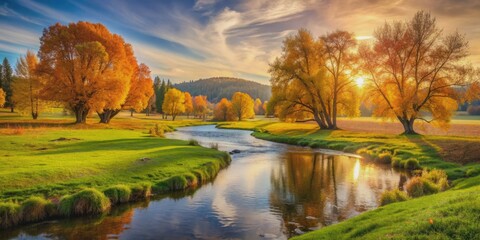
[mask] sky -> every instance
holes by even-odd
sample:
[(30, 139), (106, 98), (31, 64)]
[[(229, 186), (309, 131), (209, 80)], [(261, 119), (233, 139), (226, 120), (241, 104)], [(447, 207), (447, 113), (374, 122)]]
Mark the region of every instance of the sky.
[(458, 31), (465, 34), (469, 41), (470, 53), (469, 61), (475, 65), (480, 67), (480, 0), (337, 0), (247, 0), (243, 1), (197, 0), (156, 0), (148, 1), (132, 0), (98, 1), (90, 0), (80, 1), (66, 0), (60, 1), (0, 0), (0, 58), (7, 57), (12, 64), (28, 50), (38, 50), (43, 29), (58, 22), (64, 24), (80, 21), (101, 22), (112, 32), (122, 35), (127, 42), (132, 44), (138, 61), (145, 63), (151, 68), (152, 75), (178, 82), (218, 76), (237, 77), (269, 84), (268, 64), (281, 54), (283, 39), (300, 28), (308, 28), (316, 37), (338, 29), (354, 32), (359, 39), (369, 39), (375, 28), (387, 21), (411, 19), (418, 10), (428, 11), (437, 18), (437, 24), (447, 33)]

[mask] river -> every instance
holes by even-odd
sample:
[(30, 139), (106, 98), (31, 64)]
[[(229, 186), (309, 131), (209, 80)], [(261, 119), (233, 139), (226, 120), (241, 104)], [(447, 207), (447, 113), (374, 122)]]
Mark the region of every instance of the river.
[(352, 155), (340, 152), (299, 147), (265, 141), (251, 137), (251, 131), (219, 129), (212, 125), (180, 128), (175, 132), (168, 134), (168, 138), (198, 140), (203, 147), (217, 142), (220, 150), (225, 151), (240, 150), (240, 153), (232, 155), (232, 163), (228, 168), (221, 170), (215, 180), (196, 189), (153, 197), (148, 201), (114, 207), (110, 213), (102, 217), (66, 219), (35, 224), (20, 227), (0, 233), (0, 238), (35, 239), (219, 239), (284, 239), (342, 221), (374, 208), (378, 207), (378, 199), (383, 191), (400, 187), (408, 180), (406, 175), (393, 169), (388, 165), (380, 165), (369, 162)]

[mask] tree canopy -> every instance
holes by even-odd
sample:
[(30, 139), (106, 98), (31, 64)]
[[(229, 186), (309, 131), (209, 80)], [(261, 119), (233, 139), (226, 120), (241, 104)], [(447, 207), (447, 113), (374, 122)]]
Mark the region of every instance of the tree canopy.
[(162, 108), (165, 113), (172, 116), (172, 120), (174, 121), (176, 117), (177, 116), (185, 111), (185, 94), (179, 90), (174, 88), (171, 88), (166, 92)]
[(240, 121), (245, 119), (252, 118), (255, 116), (254, 107), (254, 101), (248, 94), (240, 92), (237, 92), (233, 94), (232, 99), (232, 112), (234, 117)]

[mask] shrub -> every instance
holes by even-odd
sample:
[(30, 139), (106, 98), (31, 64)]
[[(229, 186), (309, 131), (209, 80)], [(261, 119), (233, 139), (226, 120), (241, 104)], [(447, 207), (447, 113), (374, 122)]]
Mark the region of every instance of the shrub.
[(418, 161), (419, 160), (417, 160), (413, 158), (411, 158), (407, 159), (404, 163), (404, 168), (407, 169), (413, 170), (418, 169), (420, 169), (420, 165)]
[(480, 170), (478, 169), (470, 168), (472, 169), (468, 169), (466, 172), (466, 177), (472, 177), (476, 176), (480, 174)]
[(59, 213), (64, 216), (85, 215), (95, 215), (100, 214), (106, 211), (110, 206), (110, 200), (101, 192), (95, 189), (89, 188), (91, 189), (85, 189), (79, 192), (72, 195), (68, 195), (61, 198), (59, 205)]
[(393, 157), (391, 162), (391, 166), (396, 168), (400, 168), (403, 167), (404, 163), (403, 163), (401, 158), (395, 157)]
[(309, 145), (309, 141), (305, 139), (302, 139), (298, 141), (298, 145), (303, 146), (304, 146), (304, 147)]
[(8, 203), (0, 203), (0, 227), (3, 228), (7, 228), (18, 224), (21, 220), (21, 210), (20, 206), (16, 203), (10, 202), (6, 202)]
[(404, 201), (408, 200), (408, 197), (406, 193), (397, 189), (393, 190), (384, 192), (381, 197), (380, 201), (380, 205), (383, 206), (392, 203)]
[(33, 222), (45, 219), (48, 215), (46, 211), (46, 207), (49, 202), (46, 200), (40, 197), (30, 197), (30, 198), (23, 202), (21, 205), (22, 218), (24, 222)]
[(200, 146), (199, 142), (198, 141), (194, 139), (190, 139), (188, 142), (188, 145), (193, 146)]
[(379, 153), (377, 160), (379, 162), (385, 164), (391, 164), (392, 160), (392, 156), (390, 152), (384, 152), (380, 154)]
[(157, 125), (156, 123), (155, 126), (149, 130), (149, 132), (150, 136), (155, 137), (162, 137), (163, 139), (164, 135), (164, 131), (165, 132), (163, 128), (164, 127), (159, 127), (158, 123)]
[(151, 196), (151, 184), (149, 183), (141, 183), (137, 185), (131, 187), (131, 195), (130, 200), (134, 201), (138, 201), (146, 198), (150, 196)]
[(434, 184), (442, 191), (446, 190), (449, 186), (448, 184), (447, 175), (445, 171), (436, 169), (432, 169), (434, 170), (427, 171), (423, 171), (422, 174), (422, 178), (423, 178), (433, 183)]
[(413, 177), (407, 184), (405, 187), (405, 188), (407, 192), (410, 197), (419, 197), (424, 195), (423, 186), (423, 179), (422, 181), (421, 177)]
[(130, 201), (131, 192), (132, 192), (130, 188), (128, 186), (122, 185), (118, 185), (109, 188), (104, 191), (104, 193), (110, 200), (111, 204), (124, 203)]

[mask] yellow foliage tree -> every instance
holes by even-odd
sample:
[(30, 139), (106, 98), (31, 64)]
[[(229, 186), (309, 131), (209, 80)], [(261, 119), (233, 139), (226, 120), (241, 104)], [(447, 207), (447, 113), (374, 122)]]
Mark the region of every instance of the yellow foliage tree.
[(16, 78), (12, 85), (13, 94), (12, 98), (16, 108), (23, 114), (31, 114), (33, 119), (37, 119), (41, 111), (45, 110), (48, 106), (48, 102), (41, 99), (41, 89), (44, 87), (45, 81), (36, 71), (38, 63), (38, 59), (33, 52), (27, 51), (26, 55), (21, 57), (18, 61), (16, 67)]
[(190, 93), (189, 92), (185, 92), (185, 112), (187, 116), (188, 119), (190, 117), (188, 116), (194, 112), (193, 102), (193, 99)]
[[(415, 120), (421, 120), (434, 123), (441, 127), (447, 127), (452, 114), (457, 109), (459, 101), (468, 100), (463, 93), (468, 93), (467, 98), (478, 95), (478, 78), (468, 78), (470, 69), (466, 67), (462, 61), (468, 54), (468, 46), (465, 36), (455, 33), (443, 37), (442, 30), (436, 26), (436, 19), (424, 11), (419, 11), (409, 22), (400, 22), (386, 23), (375, 31), (375, 41), (372, 46), (363, 44), (358, 51), (362, 60), (362, 69), (369, 77), (368, 81), (369, 97), (370, 101), (374, 107), (374, 115), (391, 119), (396, 119), (402, 123), (405, 134), (415, 134), (414, 125)], [(458, 91), (462, 88), (470, 88), (465, 91)]]
[(254, 111), (256, 115), (264, 115), (265, 111), (264, 113), (263, 105), (262, 101), (258, 98), (256, 100), (255, 98), (254, 105)]
[(185, 110), (185, 94), (179, 90), (174, 88), (171, 88), (166, 92), (163, 104), (162, 103), (162, 108), (165, 113), (172, 116), (172, 121), (174, 121), (177, 115), (182, 114)]
[(4, 91), (2, 91), (4, 90), (0, 88), (0, 107), (3, 107), (5, 103), (5, 102), (6, 98), (5, 100), (6, 95)]
[(247, 93), (237, 92), (233, 94), (232, 99), (232, 112), (234, 117), (240, 121), (244, 119), (253, 118), (254, 118), (255, 114), (254, 109), (254, 101)]
[(205, 120), (207, 114), (209, 109), (208, 110), (208, 105), (207, 96), (199, 95), (200, 96), (195, 96), (193, 99), (193, 104), (195, 116), (196, 116)]
[(315, 40), (309, 31), (302, 29), (295, 35), (285, 38), (282, 56), (276, 59), (270, 66), (272, 89), (271, 105), (275, 107), (275, 114), (284, 120), (293, 120), (313, 117), (321, 129), (337, 129), (336, 120), (338, 113), (348, 116), (355, 116), (359, 114), (359, 102), (356, 90), (349, 75), (353, 57), (345, 57), (350, 55), (355, 43), (351, 34), (338, 31)]
[(233, 115), (232, 103), (227, 99), (226, 98), (222, 98), (219, 103), (216, 104), (214, 110), (214, 116), (215, 120), (222, 121), (231, 121), (235, 119), (235, 118)]
[(46, 78), (45, 88), (43, 90), (46, 99), (62, 102), (75, 113), (77, 123), (86, 123), (86, 118), (90, 111), (103, 112), (104, 109), (120, 109), (128, 94), (130, 87), (130, 81), (136, 65), (132, 62), (133, 54), (130, 45), (125, 43), (121, 36), (110, 33), (108, 29), (101, 24), (94, 24), (82, 21), (65, 26), (58, 23), (44, 30), (41, 40), (40, 49), (38, 54), (40, 59), (39, 70)]

